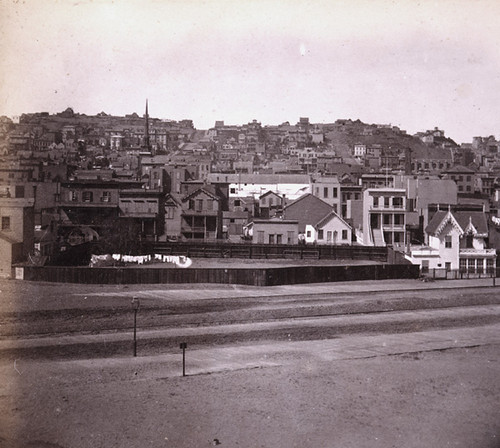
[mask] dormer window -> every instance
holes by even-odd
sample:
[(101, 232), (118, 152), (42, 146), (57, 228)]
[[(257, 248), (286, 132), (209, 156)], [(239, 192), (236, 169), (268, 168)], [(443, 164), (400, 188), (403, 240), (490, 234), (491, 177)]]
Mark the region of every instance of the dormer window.
[(467, 234), (465, 238), (465, 242), (466, 248), (473, 248), (473, 234), (469, 233), (470, 234)]

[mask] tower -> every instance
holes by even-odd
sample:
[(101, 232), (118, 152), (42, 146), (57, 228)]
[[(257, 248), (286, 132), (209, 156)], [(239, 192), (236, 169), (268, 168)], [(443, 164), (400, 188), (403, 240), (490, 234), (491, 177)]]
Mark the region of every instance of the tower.
[(151, 150), (150, 140), (149, 129), (149, 125), (148, 104), (148, 100), (146, 99), (145, 120), (145, 130), (143, 144), (144, 149), (150, 152)]

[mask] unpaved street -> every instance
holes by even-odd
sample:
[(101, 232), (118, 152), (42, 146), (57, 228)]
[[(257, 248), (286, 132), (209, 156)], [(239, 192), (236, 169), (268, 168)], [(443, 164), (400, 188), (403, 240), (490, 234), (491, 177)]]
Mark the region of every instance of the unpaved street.
[[(420, 447), (424, 446), (497, 447), (500, 434), (500, 385), (500, 325), (497, 317), (498, 295), (495, 289), (428, 289), (428, 285), (401, 283), (408, 291), (376, 291), (370, 292), (370, 285), (336, 285), (342, 294), (332, 294), (325, 285), (309, 287), (306, 295), (302, 288), (238, 288), (217, 287), (176, 289), (155, 287), (134, 290), (78, 285), (56, 285), (7, 282), (1, 286), (4, 306), (1, 316), (0, 373), (1, 446), (54, 448), (163, 446), (168, 447), (237, 446), (248, 447)], [(131, 357), (130, 297), (141, 295), (138, 358)], [(187, 377), (181, 377), (181, 354), (177, 341), (187, 339)], [(56, 347), (50, 356), (45, 356), (41, 345)], [(67, 344), (68, 338), (76, 338), (81, 345)], [(25, 297), (13, 296), (12, 290), (23, 291)], [(100, 347), (98, 355), (84, 347)]]

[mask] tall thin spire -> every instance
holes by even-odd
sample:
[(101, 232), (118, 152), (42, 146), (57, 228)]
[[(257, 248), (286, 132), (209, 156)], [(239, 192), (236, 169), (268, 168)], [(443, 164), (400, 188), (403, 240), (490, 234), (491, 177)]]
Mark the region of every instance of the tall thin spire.
[(144, 144), (145, 148), (149, 151), (151, 149), (150, 145), (149, 126), (148, 104), (148, 99), (146, 99), (145, 119), (145, 129)]

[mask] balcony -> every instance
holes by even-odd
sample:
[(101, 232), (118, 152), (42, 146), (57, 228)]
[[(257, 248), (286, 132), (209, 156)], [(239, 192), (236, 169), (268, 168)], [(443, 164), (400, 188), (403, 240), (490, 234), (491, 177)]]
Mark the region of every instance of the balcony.
[(398, 231), (400, 232), (405, 230), (405, 225), (403, 224), (382, 224), (382, 230), (385, 231), (389, 232), (394, 231)]
[(461, 248), (459, 251), (459, 256), (463, 258), (492, 258), (496, 257), (496, 249), (485, 249), (465, 248)]

